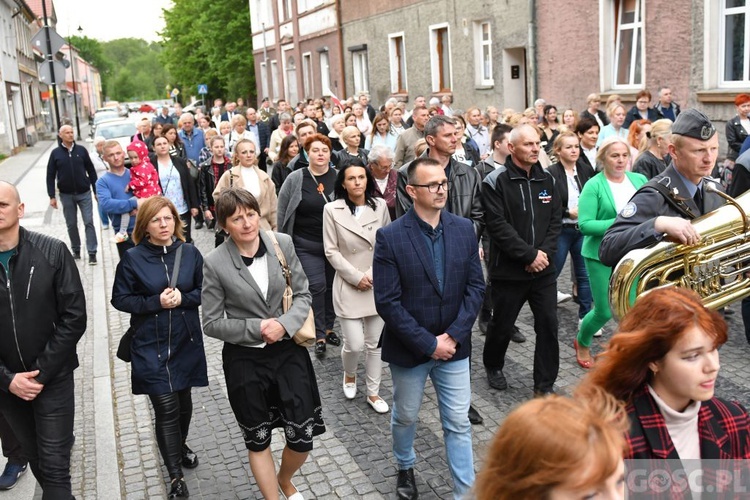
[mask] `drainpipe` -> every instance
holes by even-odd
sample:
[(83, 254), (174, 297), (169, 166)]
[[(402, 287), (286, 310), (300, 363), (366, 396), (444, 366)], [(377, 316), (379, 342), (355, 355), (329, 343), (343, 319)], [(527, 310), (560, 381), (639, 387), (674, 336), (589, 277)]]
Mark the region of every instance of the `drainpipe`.
[(529, 0), (529, 13), (528, 36), (528, 53), (527, 58), (529, 82), (528, 89), (531, 97), (528, 101), (527, 105), (531, 106), (534, 100), (538, 98), (537, 92), (538, 86), (538, 81), (536, 63), (536, 25), (535, 20), (536, 0)]
[(343, 0), (336, 0), (336, 11), (338, 27), (339, 57), (341, 81), (343, 84), (343, 88), (338, 88), (338, 82), (334, 81), (333, 83), (336, 88), (335, 94), (341, 99), (346, 98), (346, 90), (344, 50), (343, 36), (342, 13), (341, 4)]

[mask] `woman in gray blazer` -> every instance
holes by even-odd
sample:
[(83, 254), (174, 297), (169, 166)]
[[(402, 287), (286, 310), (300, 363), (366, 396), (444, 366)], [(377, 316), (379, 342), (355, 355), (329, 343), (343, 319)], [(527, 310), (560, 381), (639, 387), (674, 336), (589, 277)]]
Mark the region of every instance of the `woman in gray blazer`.
[(346, 399), (353, 399), (357, 393), (356, 374), (360, 353), (365, 349), (365, 367), (368, 404), (378, 413), (386, 413), (389, 408), (386, 402), (378, 395), (382, 371), (381, 353), (378, 345), (384, 322), (376, 312), (372, 283), (372, 269), (376, 231), (391, 222), (387, 206), (383, 199), (376, 197), (375, 180), (360, 158), (354, 158), (338, 172), (334, 192), (336, 200), (324, 206), (323, 223), (324, 246), (326, 257), (336, 272), (332, 288), (334, 309), (339, 320), (343, 339), (341, 354), (344, 371), (343, 389)]
[[(291, 270), (293, 302), (288, 312), (283, 312), (282, 299), (286, 282), (269, 233), (260, 231), (260, 207), (251, 193), (241, 188), (232, 187), (222, 191), (216, 200), (217, 223), (229, 233), (229, 238), (205, 258), (202, 297), (204, 333), (225, 342), (222, 354), (228, 397), (248, 450), (250, 467), (264, 498), (277, 497), (279, 487), (287, 498), (301, 498), (290, 479), (305, 461), (313, 445), (313, 437), (325, 432), (318, 389), (311, 361), (306, 349), (296, 344), (290, 337), (303, 325), (312, 304), (306, 277), (289, 236), (276, 233), (276, 238)], [(278, 476), (269, 446), (273, 428), (283, 427), (286, 441)]]

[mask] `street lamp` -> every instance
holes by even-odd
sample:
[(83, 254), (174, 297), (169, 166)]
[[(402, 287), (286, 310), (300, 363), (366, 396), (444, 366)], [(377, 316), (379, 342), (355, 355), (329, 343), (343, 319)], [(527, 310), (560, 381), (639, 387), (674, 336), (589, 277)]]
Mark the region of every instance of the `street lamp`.
[[(73, 49), (69, 38), (68, 40), (69, 48), (69, 52), (71, 60), (71, 67), (73, 83), (73, 92), (74, 106), (75, 116), (77, 135), (77, 139), (80, 140), (81, 138), (79, 118), (78, 102), (77, 98), (76, 77), (75, 68), (76, 64)], [(83, 30), (80, 25), (77, 30), (80, 36)]]

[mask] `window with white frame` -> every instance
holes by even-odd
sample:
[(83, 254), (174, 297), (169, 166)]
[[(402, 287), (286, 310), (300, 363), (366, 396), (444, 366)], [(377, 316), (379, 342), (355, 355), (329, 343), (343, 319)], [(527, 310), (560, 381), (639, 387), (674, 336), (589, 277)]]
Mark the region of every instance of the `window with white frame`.
[(613, 55), (613, 68), (612, 84), (613, 88), (640, 87), (643, 81), (643, 41), (642, 0), (615, 0), (614, 18), (615, 22), (615, 39)]
[(721, 56), (720, 65), (720, 80), (719, 85), (723, 87), (747, 87), (750, 83), (750, 51), (748, 45), (750, 34), (750, 5), (744, 0), (720, 0), (721, 6), (720, 24), (721, 22), (720, 51)]
[(291, 19), (292, 15), (292, 0), (278, 0), (277, 4), (278, 8), (279, 15), (280, 21)]
[(403, 94), (407, 93), (407, 82), (406, 59), (404, 40), (404, 32), (389, 35), (390, 74), (391, 84), (391, 93), (399, 93)]
[(481, 86), (490, 86), (494, 85), (492, 57), (492, 45), (491, 26), (489, 21), (480, 21), (474, 23), (474, 38), (475, 60), (475, 75), (476, 85)]
[(261, 80), (261, 88), (262, 98), (271, 97), (269, 96), (268, 75), (268, 67), (266, 62), (260, 62)]
[(308, 52), (302, 54), (303, 76), (304, 98), (312, 97), (314, 92), (313, 87), (312, 74), (313, 76), (312, 65), (312, 54)]
[(321, 92), (324, 94), (332, 92), (330, 88), (330, 80), (329, 57), (329, 51), (323, 51), (319, 53), (320, 76), (321, 78)]
[(273, 97), (277, 99), (281, 97), (279, 93), (279, 83), (278, 62), (275, 60), (271, 60), (271, 76)]
[(450, 92), (452, 87), (452, 80), (451, 59), (449, 29), (448, 23), (438, 25), (430, 26), (429, 30), (430, 36), (431, 73), (432, 81), (432, 88), (433, 92)]
[(354, 93), (365, 92), (369, 92), (368, 77), (368, 69), (367, 50), (358, 50), (352, 52), (353, 73), (354, 85)]

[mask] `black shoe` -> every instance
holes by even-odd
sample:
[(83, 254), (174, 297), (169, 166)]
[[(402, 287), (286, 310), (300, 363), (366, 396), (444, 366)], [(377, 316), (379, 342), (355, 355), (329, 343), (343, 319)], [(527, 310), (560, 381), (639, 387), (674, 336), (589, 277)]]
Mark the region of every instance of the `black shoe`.
[(537, 398), (542, 398), (549, 395), (553, 395), (557, 393), (552, 389), (534, 389), (534, 397)]
[(507, 381), (502, 371), (502, 370), (494, 368), (486, 368), (489, 386), (493, 388), (499, 390), (506, 390), (508, 387)]
[(470, 405), (468, 412), (468, 416), (470, 423), (474, 425), (478, 425), (483, 423), (483, 419), (481, 416), (473, 406), (474, 405)]
[(173, 480), (171, 484), (171, 490), (168, 496), (169, 499), (178, 498), (189, 498), (189, 492), (185, 482), (183, 478), (178, 478), (180, 479)]
[(405, 470), (399, 470), (397, 484), (397, 498), (400, 500), (414, 500), (418, 498), (418, 492), (416, 486), (413, 469), (413, 467)]
[(326, 342), (329, 343), (334, 346), (339, 346), (341, 345), (341, 341), (337, 334), (334, 331), (330, 330), (326, 332)]
[(207, 227), (209, 230), (213, 230), (215, 227), (216, 221), (214, 218), (206, 223)]
[(512, 341), (516, 343), (523, 343), (526, 341), (526, 337), (521, 333), (518, 327), (514, 325), (513, 328), (513, 332), (511, 338)]
[(326, 342), (324, 341), (319, 341), (321, 342), (316, 342), (314, 351), (316, 355), (323, 355), (326, 351)]
[(97, 263), (96, 253), (90, 253), (89, 256), (89, 265), (96, 265)]
[(199, 461), (197, 455), (185, 444), (183, 444), (182, 449), (182, 466), (189, 469), (194, 469), (199, 465)]
[(81, 259), (81, 255), (80, 251), (74, 251), (73, 254), (75, 260), (79, 260)]
[(201, 220), (200, 222), (196, 222), (194, 227), (195, 227), (196, 230), (199, 230), (203, 228), (204, 223)]

